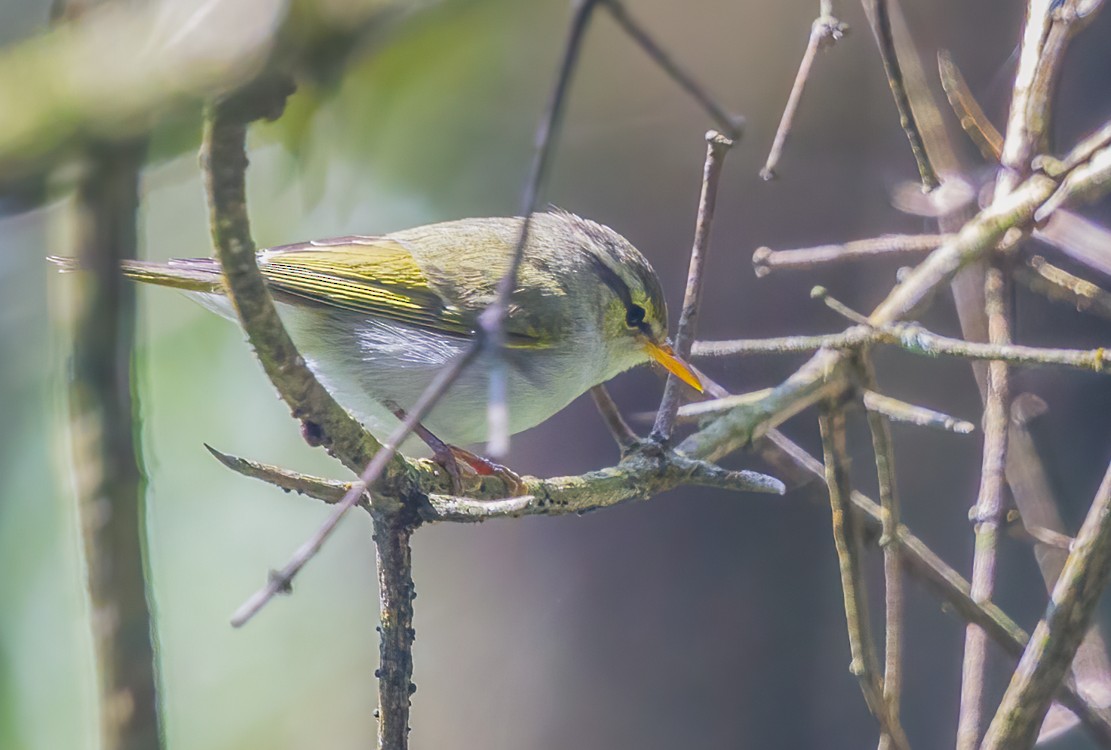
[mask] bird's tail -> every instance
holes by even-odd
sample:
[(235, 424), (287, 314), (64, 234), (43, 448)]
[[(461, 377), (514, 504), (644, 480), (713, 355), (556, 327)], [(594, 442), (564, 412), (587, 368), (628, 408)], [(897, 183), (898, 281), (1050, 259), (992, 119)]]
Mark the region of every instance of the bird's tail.
[[(205, 258), (172, 260), (168, 263), (162, 263), (134, 260), (125, 260), (121, 262), (121, 269), (124, 275), (136, 281), (169, 287), (189, 292), (224, 294), (224, 288), (221, 271), (215, 260)], [(70, 257), (48, 256), (47, 260), (57, 266), (64, 272), (80, 270), (78, 259)]]

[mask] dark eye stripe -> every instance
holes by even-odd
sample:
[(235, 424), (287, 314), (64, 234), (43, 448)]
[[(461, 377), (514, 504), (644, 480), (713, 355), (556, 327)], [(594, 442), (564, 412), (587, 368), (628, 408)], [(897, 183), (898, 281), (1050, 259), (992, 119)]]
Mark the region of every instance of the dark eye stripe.
[(638, 306), (633, 302), (631, 292), (627, 284), (606, 263), (596, 256), (590, 255), (602, 281), (615, 293), (625, 307), (627, 314), (631, 314)]

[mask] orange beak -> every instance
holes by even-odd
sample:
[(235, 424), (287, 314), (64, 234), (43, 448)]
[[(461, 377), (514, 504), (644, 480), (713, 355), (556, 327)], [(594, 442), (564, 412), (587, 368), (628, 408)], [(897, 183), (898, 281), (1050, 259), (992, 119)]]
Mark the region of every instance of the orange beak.
[(699, 379), (690, 366), (677, 356), (670, 345), (666, 343), (659, 344), (645, 337), (644, 342), (645, 348), (650, 357), (665, 368), (671, 373), (700, 393), (704, 391), (703, 387)]

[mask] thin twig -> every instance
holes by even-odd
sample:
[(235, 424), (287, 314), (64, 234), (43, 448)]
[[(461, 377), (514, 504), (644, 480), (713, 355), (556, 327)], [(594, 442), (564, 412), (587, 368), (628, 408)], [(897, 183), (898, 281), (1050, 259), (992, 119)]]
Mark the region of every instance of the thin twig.
[(722, 132), (730, 139), (736, 140), (740, 135), (745, 120), (741, 117), (731, 114), (718, 104), (690, 74), (676, 63), (672, 58), (628, 12), (621, 0), (600, 0), (622, 28), (668, 76), (672, 78), (685, 92), (698, 102)]
[(143, 142), (115, 145), (96, 143), (88, 149), (86, 170), (76, 192), (78, 265), (91, 272), (77, 279), (72, 383), (69, 394), (70, 428), (78, 509), (81, 520), (94, 650), (98, 675), (99, 730), (104, 750), (161, 747), (150, 609), (146, 592), (144, 486), (140, 450), (134, 439), (131, 372), (134, 331), (134, 289), (121, 277), (119, 262), (136, 255), (140, 173), (146, 150)]
[(535, 136), (533, 157), (522, 193), (521, 214), (524, 218), (508, 270), (499, 282), (495, 299), (479, 317), (479, 325), (485, 333), (485, 346), (493, 355), (489, 368), (488, 429), (488, 450), (491, 456), (500, 457), (508, 451), (509, 444), (508, 387), (507, 364), (504, 360), (505, 337), (504, 322), (509, 313), (510, 298), (516, 289), (516, 283), (529, 235), (531, 218), (539, 206), (541, 187), (546, 180), (559, 128), (562, 121), (569, 90), (584, 38), (598, 0), (578, 0), (571, 21), (555, 83)]
[(478, 354), (480, 348), (472, 345), (440, 371), (401, 423), (394, 430), (335, 508), (309, 539), (296, 550), (283, 568), (270, 573), (266, 585), (244, 602), (231, 617), (231, 624), (236, 627), (243, 626), (276, 595), (290, 592), (293, 579), (318, 552), (349, 509), (359, 503), (397, 453), (398, 447), (427, 415), (450, 386)]
[(864, 315), (851, 308), (831, 295), (826, 287), (820, 285), (816, 285), (811, 289), (810, 298), (822, 301), (827, 307), (851, 322), (859, 325), (868, 326), (870, 325), (868, 318)]
[(1109, 466), (1074, 543), (1074, 548), (1052, 594), (1045, 618), (1039, 622), (1022, 656), (998, 710), (988, 729), (983, 745), (984, 750), (998, 750), (1032, 746), (1053, 695), (1067, 672), (1092, 621), (1099, 598), (1111, 579), (1111, 468)]
[(899, 115), (900, 123), (909, 141), (924, 188), (929, 192), (941, 183), (929, 159), (905, 86), (901, 67), (892, 33), (887, 0), (863, 0), (864, 8), (876, 40), (884, 69)]
[(939, 50), (938, 55), (938, 64), (941, 84), (951, 106), (958, 116), (961, 127), (979, 149), (984, 158), (998, 162), (1002, 156), (1003, 144), (1003, 136), (992, 124), (973, 95), (963, 75), (958, 68), (948, 50)]
[(919, 254), (933, 251), (950, 238), (946, 235), (930, 234), (906, 235), (892, 234), (878, 237), (835, 244), (788, 250), (773, 250), (767, 247), (760, 247), (753, 254), (752, 261), (757, 277), (763, 277), (775, 270), (809, 270), (820, 265), (893, 256)]
[[(864, 388), (862, 398), (864, 407), (879, 414), (892, 421), (940, 429), (961, 434), (967, 434), (975, 430), (974, 424), (940, 412), (905, 402)], [(725, 413), (739, 408), (758, 409), (767, 401), (775, 401), (776, 390), (769, 388), (741, 394), (725, 394), (712, 399), (684, 405), (679, 411), (680, 418), (689, 419)]]
[(1024, 267), (1016, 269), (1016, 279), (1031, 290), (1042, 294), (1050, 299), (1061, 301), (1074, 306), (1076, 310), (1099, 315), (1105, 318), (1111, 318), (1111, 291), (1106, 290), (1059, 267), (1048, 262), (1040, 256), (1032, 256)]
[(1102, 348), (1091, 350), (1052, 349), (1019, 345), (1001, 345), (972, 342), (939, 335), (915, 324), (894, 323), (883, 327), (854, 326), (839, 334), (725, 341), (699, 341), (692, 349), (692, 356), (725, 356), (760, 353), (794, 353), (824, 350), (852, 350), (876, 344), (896, 346), (910, 353), (931, 357), (945, 356), (976, 360), (997, 360), (1020, 366), (1062, 366), (1102, 373), (1111, 373), (1111, 352)]
[[(1010, 393), (1007, 363), (997, 360), (989, 363), (984, 418), (984, 445), (979, 494), (974, 510), (975, 546), (971, 591), (972, 598), (978, 602), (989, 602), (993, 595), (996, 576), (996, 545), (1003, 520), (1008, 429), (1010, 420)], [(956, 746), (960, 750), (973, 750), (978, 746), (984, 727), (985, 698), (984, 691), (987, 668), (987, 636), (978, 626), (970, 624), (966, 630), (962, 676), (960, 709)], [(997, 266), (992, 266), (986, 273), (985, 294), (990, 344), (1006, 347), (1011, 341), (1010, 324), (1006, 308), (1009, 297), (1004, 272)]]
[(604, 385), (593, 386), (590, 393), (612, 436), (623, 454), (639, 443), (639, 437), (623, 418), (617, 405)]
[[(867, 409), (867, 418), (873, 446), (882, 516), (882, 530), (879, 544), (883, 550), (883, 559), (885, 594), (885, 635), (883, 689), (883, 697), (891, 722), (900, 722), (900, 701), (902, 682), (902, 663), (904, 612), (903, 582), (899, 530), (901, 519), (899, 498), (897, 487), (893, 442), (889, 422), (875, 409)], [(861, 368), (865, 387), (876, 388), (874, 368), (867, 352), (863, 352)], [(893, 744), (891, 736), (885, 733), (880, 742), (881, 750)]]
[(764, 167), (759, 174), (763, 180), (771, 180), (777, 176), (776, 170), (793, 123), (796, 112), (811, 71), (812, 65), (820, 49), (841, 39), (848, 30), (848, 26), (833, 16), (830, 2), (825, 0), (821, 3), (819, 15), (812, 24), (808, 42), (786, 104)]
[[(727, 137), (711, 129), (705, 136), (707, 144), (700, 199), (689, 265), (686, 288), (675, 337), (675, 352), (681, 358), (687, 358), (694, 340), (700, 303), (706, 256), (708, 252), (719, 183), (725, 156), (734, 143)], [(670, 439), (684, 384), (674, 375), (669, 375), (655, 423), (650, 438), (666, 444)]]
[(890, 421), (899, 422), (925, 427), (930, 427), (959, 434), (967, 434), (975, 431), (975, 426), (970, 422), (962, 420), (941, 412), (912, 404), (866, 389), (863, 393), (863, 404), (867, 410), (878, 413)]
[(882, 732), (889, 737), (895, 747), (905, 749), (910, 747), (901, 727), (884, 699), (884, 690), (868, 618), (867, 597), (860, 559), (860, 532), (851, 503), (852, 490), (848, 472), (848, 455), (845, 443), (845, 416), (839, 408), (828, 404), (823, 406), (819, 419), (825, 456), (826, 480), (831, 506), (833, 533), (839, 564), (852, 662), (849, 669), (858, 679), (868, 707), (878, 721)]

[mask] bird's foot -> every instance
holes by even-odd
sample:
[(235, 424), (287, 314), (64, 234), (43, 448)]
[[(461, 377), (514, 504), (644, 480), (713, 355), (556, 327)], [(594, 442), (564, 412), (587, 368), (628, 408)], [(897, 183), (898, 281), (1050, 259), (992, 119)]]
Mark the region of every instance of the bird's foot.
[[(488, 476), (496, 477), (506, 485), (508, 497), (523, 495), (524, 483), (521, 477), (510, 469), (464, 449), (447, 444), (422, 425), (418, 424), (413, 431), (433, 452), (433, 460), (442, 467), (448, 475), (452, 493), (456, 495), (464, 494), (464, 475), (483, 477)], [(406, 412), (392, 402), (389, 406), (397, 418), (401, 420), (406, 419)]]
[(461, 463), (477, 476), (494, 476), (505, 484), (508, 496), (516, 497), (523, 494), (525, 484), (521, 476), (509, 468), (466, 450), (455, 446), (447, 446), (458, 469)]

